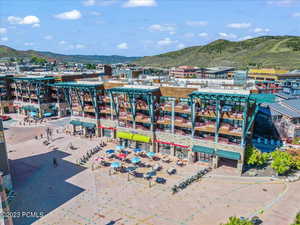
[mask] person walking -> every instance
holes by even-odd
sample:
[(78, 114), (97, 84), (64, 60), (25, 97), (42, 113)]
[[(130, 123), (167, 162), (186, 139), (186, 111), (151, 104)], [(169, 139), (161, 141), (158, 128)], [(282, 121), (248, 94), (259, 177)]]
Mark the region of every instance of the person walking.
[(54, 168), (58, 166), (57, 159), (55, 158), (53, 158), (53, 164)]

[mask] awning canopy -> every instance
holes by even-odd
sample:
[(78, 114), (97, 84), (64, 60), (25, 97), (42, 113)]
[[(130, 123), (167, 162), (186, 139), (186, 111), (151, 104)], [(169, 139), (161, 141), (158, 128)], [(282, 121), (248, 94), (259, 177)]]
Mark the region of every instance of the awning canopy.
[(48, 117), (52, 116), (52, 113), (50, 112), (45, 113), (43, 115), (44, 117)]
[(199, 152), (207, 154), (214, 154), (214, 149), (212, 148), (201, 146), (194, 145), (192, 148), (192, 151), (195, 152)]
[(132, 140), (142, 142), (149, 143), (151, 139), (150, 137), (142, 135), (136, 134), (134, 134), (132, 138)]
[(132, 138), (133, 134), (126, 132), (117, 132), (116, 136), (117, 134), (117, 138), (127, 139), (132, 140)]
[(22, 109), (26, 111), (37, 112), (38, 110), (39, 109), (35, 107), (30, 105), (26, 105), (28, 106), (23, 106)]
[(81, 121), (75, 120), (71, 120), (70, 123), (71, 124), (75, 126), (80, 126), (81, 125)]
[(240, 153), (228, 151), (222, 150), (217, 150), (216, 153), (217, 156), (224, 158), (236, 160), (240, 160), (241, 156)]
[(31, 112), (28, 114), (32, 117), (36, 117), (37, 115), (37, 113), (35, 112)]
[(81, 126), (83, 126), (83, 127), (91, 129), (96, 127), (96, 125), (92, 123), (85, 122), (81, 122)]

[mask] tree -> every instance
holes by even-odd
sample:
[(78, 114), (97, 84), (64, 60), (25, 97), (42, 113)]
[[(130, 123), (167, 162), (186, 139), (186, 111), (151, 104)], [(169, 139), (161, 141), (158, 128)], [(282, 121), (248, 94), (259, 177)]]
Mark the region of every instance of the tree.
[(271, 166), (278, 174), (283, 174), (289, 171), (294, 165), (294, 161), (291, 155), (287, 152), (283, 152), (279, 150), (277, 150), (271, 153), (271, 155), (273, 160)]
[(295, 221), (293, 224), (290, 225), (300, 225), (300, 214), (299, 212), (296, 216)]
[(87, 63), (86, 68), (90, 70), (96, 69), (96, 65), (94, 64), (88, 64)]
[(240, 219), (236, 217), (229, 217), (229, 221), (228, 222), (224, 224), (219, 224), (222, 225), (252, 225), (254, 224), (250, 221), (245, 219)]
[(30, 61), (32, 63), (41, 65), (47, 63), (47, 60), (44, 59), (36, 56), (33, 56)]
[(245, 160), (247, 164), (252, 165), (261, 166), (265, 165), (270, 158), (270, 155), (268, 153), (264, 153), (260, 152), (257, 148), (254, 147), (249, 145), (248, 147), (247, 145), (245, 156)]

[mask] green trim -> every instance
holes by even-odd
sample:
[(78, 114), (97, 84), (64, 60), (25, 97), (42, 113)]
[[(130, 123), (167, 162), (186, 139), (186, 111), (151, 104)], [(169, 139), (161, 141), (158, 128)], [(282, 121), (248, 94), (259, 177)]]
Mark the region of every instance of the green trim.
[(82, 122), (81, 122), (81, 126), (92, 129), (93, 128), (97, 127), (96, 126), (94, 123)]
[(72, 120), (71, 122), (70, 120), (70, 124), (74, 125), (75, 126), (81, 126), (82, 122), (81, 124), (81, 121), (76, 120)]
[(45, 81), (54, 80), (57, 78), (53, 77), (14, 77), (11, 79), (16, 80), (32, 81)]
[(150, 137), (142, 135), (136, 134), (134, 134), (132, 138), (132, 140), (142, 142), (149, 143), (151, 139)]
[(192, 151), (195, 152), (199, 152), (207, 154), (211, 154), (211, 155), (215, 153), (213, 152), (215, 152), (213, 148), (212, 148), (201, 146), (194, 145), (192, 148)]
[(241, 157), (240, 153), (228, 151), (222, 150), (217, 150), (216, 153), (217, 156), (224, 158), (235, 160), (240, 160), (241, 158)]
[(49, 86), (55, 87), (70, 88), (68, 87), (81, 88), (95, 88), (103, 86), (103, 84), (89, 84), (73, 82), (58, 82), (60, 83), (49, 84)]
[(132, 140), (133, 133), (132, 135), (132, 133), (124, 132), (117, 132), (116, 136), (118, 137), (116, 138), (129, 139), (127, 140)]
[(142, 94), (147, 93), (151, 93), (156, 92), (160, 90), (159, 88), (149, 89), (135, 88), (121, 87), (118, 87), (114, 88), (108, 89), (113, 92), (128, 93), (135, 93), (139, 94), (138, 93)]

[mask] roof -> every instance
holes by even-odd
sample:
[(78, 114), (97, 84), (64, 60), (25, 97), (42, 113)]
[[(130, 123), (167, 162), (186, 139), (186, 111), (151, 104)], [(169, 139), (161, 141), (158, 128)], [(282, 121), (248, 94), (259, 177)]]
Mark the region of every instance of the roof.
[(94, 82), (59, 82), (57, 83), (51, 84), (48, 86), (59, 87), (71, 87), (88, 88), (94, 88), (99, 87), (103, 85), (103, 83), (97, 82), (98, 83)]
[(300, 118), (300, 113), (298, 113), (295, 111), (289, 108), (278, 103), (272, 103), (268, 104), (269, 107), (271, 112), (274, 111), (275, 111), (274, 114), (276, 114), (276, 112), (289, 117), (292, 118)]
[(287, 100), (289, 99), (293, 99), (298, 98), (296, 96), (289, 94), (281, 92), (277, 93), (275, 93), (276, 96)]
[(145, 86), (131, 85), (127, 85), (123, 87), (117, 87), (109, 89), (110, 90), (114, 92), (120, 92), (137, 93), (151, 93), (156, 92), (160, 90), (159, 87), (151, 86)]
[(24, 77), (14, 77), (11, 79), (16, 80), (20, 80), (35, 81), (43, 81), (54, 80), (57, 78), (53, 77), (49, 77), (33, 76), (28, 76)]
[(291, 108), (291, 109), (297, 111), (300, 115), (300, 99), (288, 99), (290, 100), (285, 100), (281, 102), (284, 106)]

